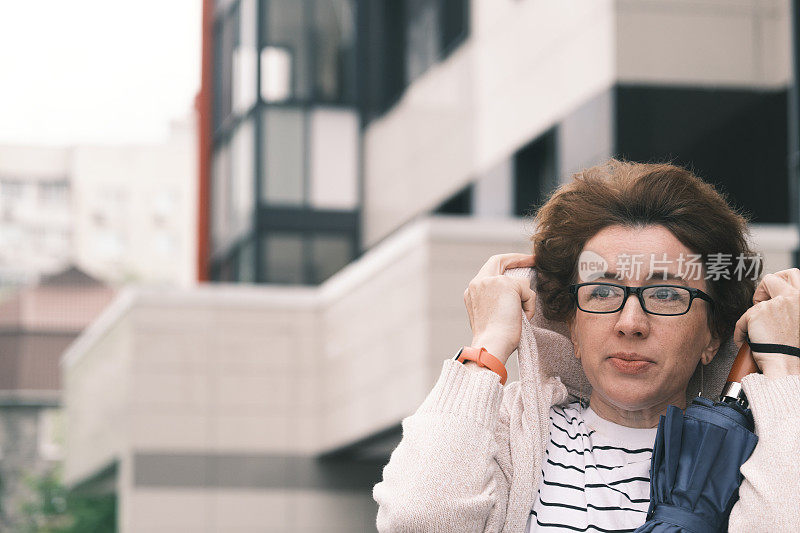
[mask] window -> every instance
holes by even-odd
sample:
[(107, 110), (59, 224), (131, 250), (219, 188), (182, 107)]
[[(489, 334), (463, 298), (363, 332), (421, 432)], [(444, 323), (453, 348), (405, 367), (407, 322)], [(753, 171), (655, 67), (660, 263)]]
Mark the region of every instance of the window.
[(303, 112), (297, 109), (270, 107), (262, 111), (262, 129), (264, 146), (262, 152), (262, 200), (269, 204), (302, 205), (304, 201), (305, 189), (304, 185), (305, 173), (305, 117)]
[(239, 252), (237, 281), (247, 283), (251, 283), (255, 281), (255, 246), (253, 240), (247, 240), (242, 246)]
[(261, 98), (267, 103), (276, 103), (289, 100), (293, 93), (292, 83), (293, 75), (292, 71), (293, 61), (291, 49), (286, 47), (270, 45), (264, 47), (261, 51)]
[(215, 42), (214, 59), (215, 64), (214, 97), (214, 130), (217, 130), (230, 115), (232, 110), (232, 90), (234, 45), (236, 39), (238, 19), (238, 10), (234, 10), (233, 15), (218, 19)]
[(558, 178), (556, 164), (556, 129), (553, 128), (517, 151), (514, 157), (515, 186), (514, 191), (514, 215), (519, 216), (525, 216), (531, 213), (550, 193), (557, 186)]
[(304, 284), (304, 266), (303, 239), (301, 234), (283, 233), (275, 232), (262, 236), (262, 252), (264, 256), (262, 260), (265, 269), (264, 280), (269, 283), (296, 284)]
[(441, 43), (440, 48), (445, 55), (451, 52), (462, 40), (466, 38), (468, 25), (468, 2), (464, 0), (440, 0), (440, 35)]
[(439, 15), (438, 2), (429, 0), (406, 0), (408, 12), (408, 23), (406, 27), (406, 79), (413, 80), (417, 78), (440, 58)]
[(51, 204), (58, 204), (66, 202), (68, 200), (69, 192), (69, 183), (65, 180), (61, 180), (57, 181), (47, 181), (39, 183), (39, 198), (41, 202)]
[(358, 116), (354, 111), (330, 108), (314, 110), (311, 115), (310, 178), (310, 203), (313, 208), (351, 210), (357, 208), (358, 194), (358, 159), (359, 143)]
[(470, 214), (472, 211), (472, 207), (473, 185), (470, 184), (446, 200), (436, 208), (434, 212), (438, 214)]
[(266, 40), (262, 44), (261, 56), (262, 98), (268, 102), (297, 99), (307, 99), (310, 95), (309, 70), (310, 53), (307, 36), (305, 14), (305, 0), (264, 0), (261, 5), (261, 16), (262, 32)]
[(354, 49), (355, 43), (355, 15), (351, 0), (328, 0), (314, 2), (313, 40), (314, 46), (314, 80), (315, 100), (326, 102), (355, 102), (355, 82), (356, 78)]
[(373, 0), (359, 3), (360, 19), (366, 22), (360, 26), (360, 61), (359, 68), (363, 73), (363, 87), (365, 115), (368, 121), (374, 119), (395, 104), (407, 86), (436, 63), (443, 60), (465, 40), (468, 34), (469, 14), (469, 0)]
[(3, 197), (7, 199), (20, 199), (23, 195), (23, 185), (20, 181), (14, 180), (2, 180), (0, 183), (0, 191)]
[(229, 215), (230, 209), (230, 170), (228, 146), (224, 144), (217, 149), (212, 158), (211, 188), (212, 198), (211, 209), (212, 235), (212, 249), (216, 251), (223, 247), (230, 233)]
[(231, 143), (231, 232), (234, 236), (238, 236), (251, 227), (254, 205), (255, 171), (255, 137), (254, 124), (252, 118), (241, 123), (234, 134)]
[(240, 115), (244, 114), (256, 103), (258, 50), (257, 35), (257, 7), (256, 0), (241, 0), (238, 19), (239, 24), (237, 45), (233, 52), (232, 65), (232, 80), (233, 110)]
[(315, 235), (310, 238), (312, 278), (312, 282), (317, 284), (321, 283), (340, 270), (352, 261), (353, 257), (352, 243), (350, 238), (345, 235)]
[(261, 20), (264, 38), (260, 50), (261, 72), (261, 97), (265, 102), (302, 101), (308, 100), (339, 103), (355, 101), (355, 21), (354, 0), (262, 0)]

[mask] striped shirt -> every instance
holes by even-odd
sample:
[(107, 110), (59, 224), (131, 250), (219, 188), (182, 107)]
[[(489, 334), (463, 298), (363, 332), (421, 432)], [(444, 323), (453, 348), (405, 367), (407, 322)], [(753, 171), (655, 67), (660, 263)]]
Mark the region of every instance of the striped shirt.
[(550, 441), (546, 448), (542, 471), (542, 481), (526, 527), (526, 533), (578, 531), (583, 532), (632, 532), (644, 523), (649, 503), (649, 474), (651, 459), (657, 428), (628, 428), (601, 418), (590, 407), (582, 408), (576, 401), (567, 405), (550, 407)]

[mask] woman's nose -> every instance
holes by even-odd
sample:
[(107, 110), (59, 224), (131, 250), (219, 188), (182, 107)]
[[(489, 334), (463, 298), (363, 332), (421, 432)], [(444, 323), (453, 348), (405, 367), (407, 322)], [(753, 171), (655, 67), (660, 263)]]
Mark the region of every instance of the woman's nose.
[(646, 312), (643, 309), (638, 299), (635, 295), (631, 295), (627, 300), (620, 312), (616, 326), (618, 333), (625, 335), (644, 337), (649, 333), (649, 319)]

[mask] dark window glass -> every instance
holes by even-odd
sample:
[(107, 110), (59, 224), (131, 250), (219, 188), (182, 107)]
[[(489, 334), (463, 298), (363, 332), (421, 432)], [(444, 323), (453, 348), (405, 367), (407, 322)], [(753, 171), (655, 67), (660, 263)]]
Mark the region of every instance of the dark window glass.
[(514, 174), (515, 178), (514, 195), (514, 214), (519, 217), (528, 215), (545, 200), (556, 186), (558, 182), (556, 159), (556, 130), (552, 129), (520, 149), (514, 156)]
[(215, 64), (214, 107), (214, 130), (218, 129), (231, 113), (232, 107), (232, 74), (233, 53), (238, 32), (238, 9), (234, 9), (231, 15), (222, 18), (218, 24), (218, 31), (215, 43), (215, 53), (214, 58)]
[(236, 268), (235, 261), (231, 258), (224, 261), (220, 267), (218, 275), (218, 280), (222, 282), (232, 282), (236, 281)]
[(232, 216), (231, 201), (231, 176), (229, 148), (227, 144), (222, 144), (217, 147), (212, 157), (211, 180), (211, 235), (212, 251), (218, 252), (229, 244), (232, 226), (231, 221)]
[(406, 15), (405, 2), (399, 1), (383, 2), (383, 16), (381, 20), (381, 30), (376, 37), (382, 40), (383, 60), (381, 67), (382, 95), (380, 102), (381, 111), (386, 109), (395, 103), (403, 91), (406, 85), (405, 53), (406, 49)]
[(434, 212), (440, 214), (471, 214), (472, 210), (472, 205), (473, 185), (470, 184), (448, 199), (437, 207)]
[(314, 4), (314, 19), (312, 44), (314, 44), (314, 77), (315, 101), (350, 103), (355, 101), (355, 59), (354, 55), (355, 37), (355, 20), (353, 4), (350, 0), (318, 0)]
[(363, 115), (366, 123), (379, 116), (395, 104), (407, 86), (434, 64), (445, 59), (467, 37), (469, 29), (469, 0), (360, 0), (358, 4), (359, 34), (359, 84)]
[(265, 101), (276, 102), (309, 98), (310, 53), (305, 15), (306, 2), (301, 0), (264, 0), (261, 5), (261, 22), (263, 39), (261, 53), (261, 96)]
[(238, 281), (246, 283), (251, 283), (255, 281), (255, 248), (253, 240), (248, 240), (240, 247), (238, 262)]
[(353, 259), (352, 240), (348, 235), (314, 235), (310, 239), (312, 282), (318, 284), (323, 282), (349, 263)]
[(406, 28), (406, 80), (414, 80), (440, 59), (440, 34), (439, 5), (438, 0), (407, 0), (408, 20)]
[(285, 107), (268, 107), (262, 111), (262, 127), (264, 148), (261, 153), (262, 161), (262, 202), (274, 205), (300, 205), (304, 204), (306, 153), (305, 149), (306, 139), (306, 118), (304, 112), (298, 109)]
[(441, 49), (444, 54), (448, 54), (466, 37), (468, 28), (468, 2), (465, 0), (440, 0), (441, 4), (440, 19), (441, 30), (440, 34), (441, 40)]
[(302, 235), (298, 233), (273, 232), (262, 236), (262, 264), (264, 269), (263, 280), (268, 283), (291, 284), (302, 284), (305, 280), (304, 270), (305, 266), (304, 262), (303, 239)]
[(632, 161), (669, 161), (691, 169), (699, 176), (720, 188), (734, 205), (748, 212), (756, 223), (785, 223), (790, 221), (790, 201), (787, 156), (788, 133), (787, 112), (787, 91), (729, 89), (667, 88), (624, 86), (616, 88), (616, 154)]
[(231, 139), (230, 146), (230, 185), (231, 233), (238, 237), (249, 229), (252, 225), (254, 207), (255, 173), (255, 127), (253, 119), (247, 119), (239, 123)]

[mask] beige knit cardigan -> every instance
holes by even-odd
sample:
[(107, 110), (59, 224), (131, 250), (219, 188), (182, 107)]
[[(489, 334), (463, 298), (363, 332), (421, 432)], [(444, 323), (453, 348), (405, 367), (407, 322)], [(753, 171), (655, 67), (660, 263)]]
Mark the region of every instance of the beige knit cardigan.
[[(383, 471), (383, 480), (374, 486), (373, 496), (379, 506), (376, 524), (379, 532), (523, 532), (540, 483), (542, 458), (549, 438), (549, 407), (562, 403), (581, 386), (586, 394), (591, 389), (574, 355), (564, 325), (545, 321), (538, 306), (532, 322), (524, 318), (518, 357), (520, 380), (501, 386), (497, 373), (445, 359), (438, 381), (416, 412), (402, 421), (403, 437)], [(744, 377), (742, 384), (750, 402), (759, 441), (750, 459), (741, 467), (744, 480), (730, 518), (728, 533), (785, 532), (800, 531), (800, 375), (769, 379), (758, 373)], [(703, 391), (719, 393), (736, 347), (730, 342), (715, 358), (718, 368), (705, 370), (707, 380)], [(506, 275), (531, 276), (530, 269), (512, 269)]]

